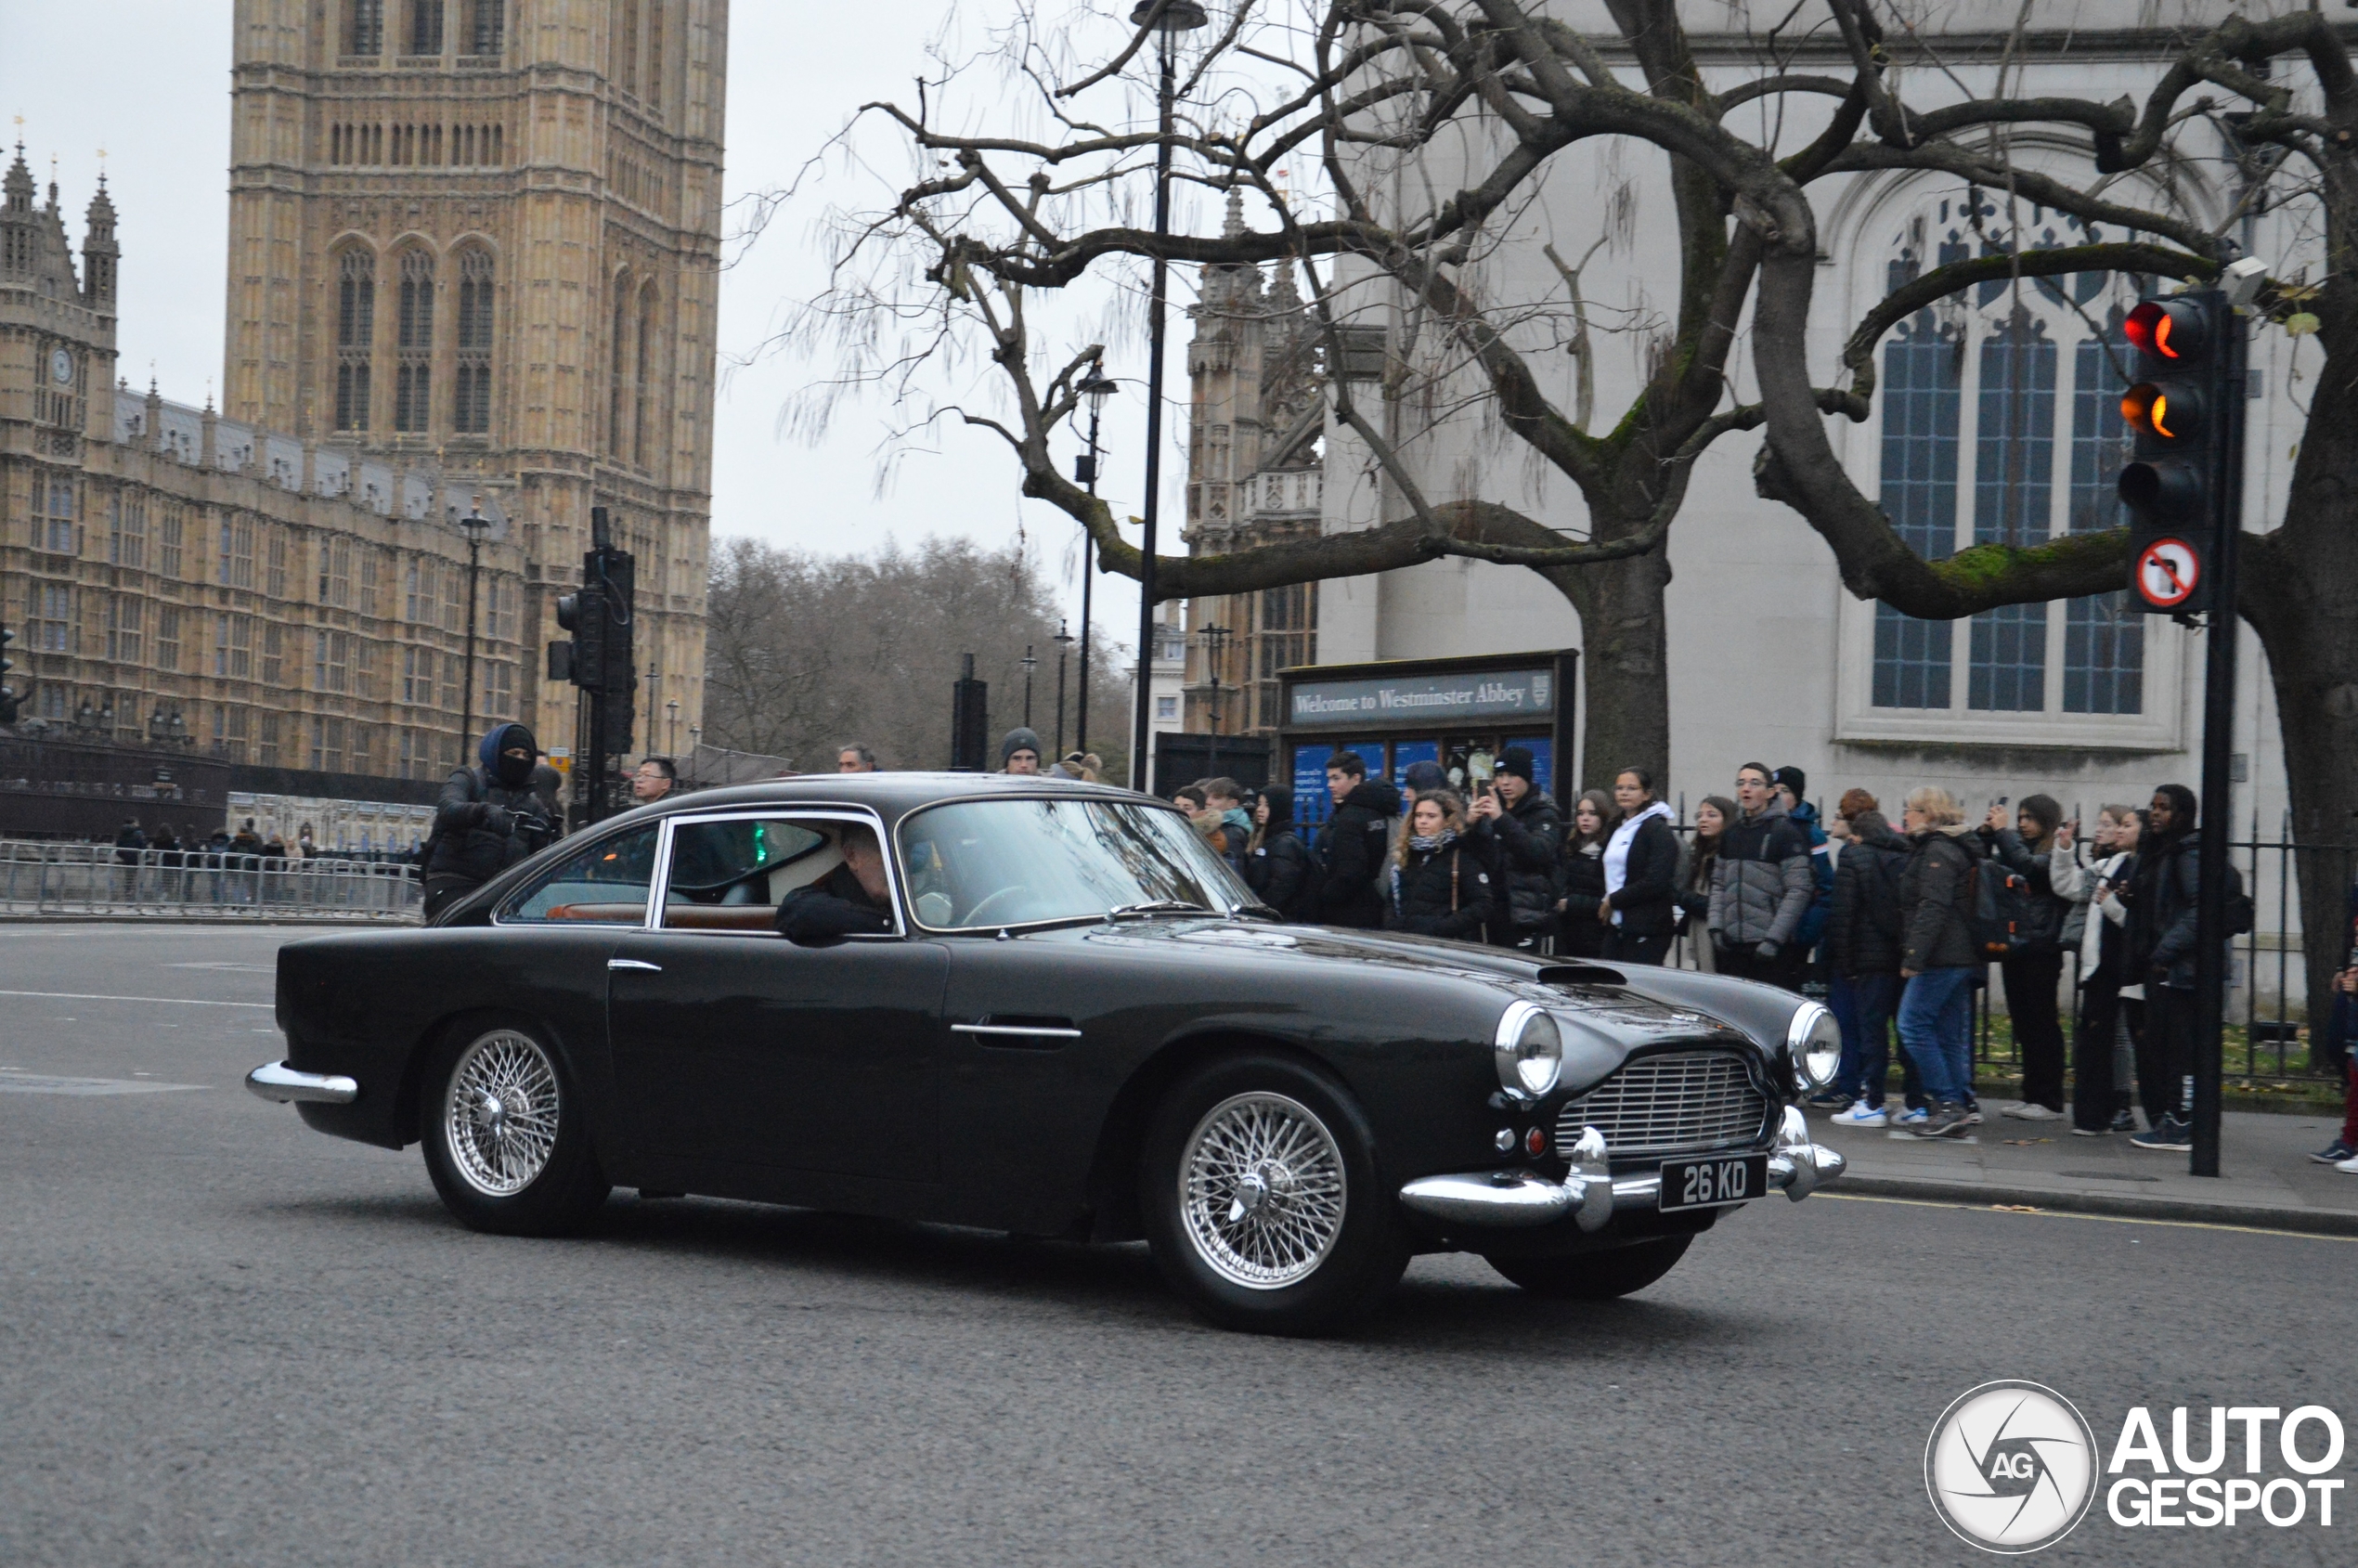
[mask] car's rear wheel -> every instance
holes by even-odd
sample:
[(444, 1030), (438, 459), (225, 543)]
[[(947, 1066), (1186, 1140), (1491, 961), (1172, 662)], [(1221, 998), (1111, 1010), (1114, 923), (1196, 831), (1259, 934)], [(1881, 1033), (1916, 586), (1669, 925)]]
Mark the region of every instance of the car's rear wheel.
[(1524, 1290), (1541, 1298), (1567, 1300), (1607, 1300), (1630, 1294), (1658, 1281), (1685, 1255), (1692, 1238), (1674, 1237), (1645, 1241), (1608, 1251), (1547, 1258), (1487, 1257), (1493, 1269)]
[(430, 1175), (447, 1208), (473, 1229), (512, 1235), (556, 1235), (577, 1229), (601, 1207), (611, 1189), (595, 1160), (578, 1095), (559, 1056), (535, 1029), (514, 1020), (477, 1020), (448, 1034), (428, 1068), (421, 1132)]
[(1307, 1334), (1334, 1329), (1372, 1308), (1401, 1276), (1409, 1250), (1377, 1173), (1372, 1131), (1349, 1095), (1319, 1072), (1284, 1056), (1256, 1055), (1219, 1059), (1189, 1073), (1164, 1097), (1150, 1126), (1141, 1170), (1141, 1206), (1153, 1252), (1166, 1279), (1204, 1315), (1225, 1327), (1263, 1333)]

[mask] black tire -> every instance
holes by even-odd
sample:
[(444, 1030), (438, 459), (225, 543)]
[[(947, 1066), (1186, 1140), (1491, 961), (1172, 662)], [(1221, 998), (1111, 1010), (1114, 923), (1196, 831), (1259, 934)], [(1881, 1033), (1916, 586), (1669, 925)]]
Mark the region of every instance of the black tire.
[(1539, 1258), (1487, 1257), (1485, 1261), (1499, 1274), (1527, 1292), (1544, 1299), (1605, 1301), (1631, 1294), (1659, 1280), (1681, 1259), (1691, 1244), (1691, 1237), (1673, 1237), (1639, 1242), (1622, 1248), (1566, 1256)]
[[(577, 1231), (601, 1209), (611, 1190), (591, 1148), (579, 1095), (563, 1058), (541, 1030), (521, 1020), (496, 1017), (470, 1019), (448, 1031), (427, 1065), (421, 1099), (421, 1138), (430, 1176), (446, 1207), (471, 1229), (504, 1235), (553, 1236)], [(504, 1095), (507, 1100), (486, 1116), (484, 1106)]]
[[(1302, 1336), (1335, 1330), (1372, 1310), (1400, 1278), (1410, 1247), (1378, 1173), (1372, 1129), (1348, 1093), (1323, 1074), (1287, 1056), (1256, 1054), (1220, 1058), (1189, 1071), (1163, 1097), (1147, 1130), (1140, 1173), (1140, 1207), (1154, 1257), (1167, 1282), (1202, 1315), (1219, 1326), (1251, 1332)], [(1240, 1160), (1258, 1190), (1243, 1180), (1223, 1180)], [(1192, 1167), (1198, 1199), (1192, 1205), (1182, 1194)], [(1221, 1212), (1220, 1197), (1252, 1208)], [(1254, 1165), (1249, 1157), (1255, 1147), (1274, 1155)], [(1238, 1225), (1238, 1212), (1262, 1217)]]

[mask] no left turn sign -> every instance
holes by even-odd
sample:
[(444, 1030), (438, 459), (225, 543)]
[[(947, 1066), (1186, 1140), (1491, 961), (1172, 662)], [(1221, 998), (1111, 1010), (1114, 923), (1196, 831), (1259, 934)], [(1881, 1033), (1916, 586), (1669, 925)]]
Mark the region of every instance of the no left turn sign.
[(2181, 538), (2159, 538), (2143, 551), (2136, 564), (2135, 583), (2142, 597), (2156, 608), (2170, 609), (2183, 603), (2195, 591), (2200, 577), (2200, 564), (2194, 549)]

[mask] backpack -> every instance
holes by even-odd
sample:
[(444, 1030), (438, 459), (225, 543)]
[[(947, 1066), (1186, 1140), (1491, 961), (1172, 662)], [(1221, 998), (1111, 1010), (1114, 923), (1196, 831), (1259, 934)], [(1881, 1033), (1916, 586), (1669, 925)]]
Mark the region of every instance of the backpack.
[(1375, 866), (1371, 886), (1378, 898), (1388, 901), (1391, 893), (1389, 856), (1391, 848), (1401, 819), (1396, 816), (1386, 816), (1374, 820), (1365, 831), (1374, 841), (1369, 852), (1371, 863)]
[(1968, 873), (1972, 940), (1988, 960), (2002, 960), (2028, 949), (2037, 917), (2034, 910), (2035, 895), (2027, 878), (1993, 860), (1976, 859)]

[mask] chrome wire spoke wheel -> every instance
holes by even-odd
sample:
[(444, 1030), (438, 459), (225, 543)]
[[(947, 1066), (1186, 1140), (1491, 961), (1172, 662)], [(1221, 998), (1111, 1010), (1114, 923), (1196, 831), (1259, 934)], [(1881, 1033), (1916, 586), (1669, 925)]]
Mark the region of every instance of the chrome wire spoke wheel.
[(500, 1029), (477, 1039), (461, 1054), (451, 1074), (444, 1106), (444, 1126), (452, 1164), (467, 1185), (489, 1198), (512, 1197), (528, 1187), (547, 1168), (554, 1149), (561, 1110), (555, 1071), (541, 1045), (525, 1032)]
[(1227, 1098), (1203, 1116), (1183, 1147), (1179, 1174), (1180, 1213), (1190, 1241), (1201, 1260), (1225, 1280), (1252, 1289), (1277, 1289), (1298, 1283), (1314, 1274), (1331, 1251), (1342, 1229), (1348, 1198), (1341, 1150), (1324, 1122), (1303, 1104), (1276, 1093), (1254, 1092)]

